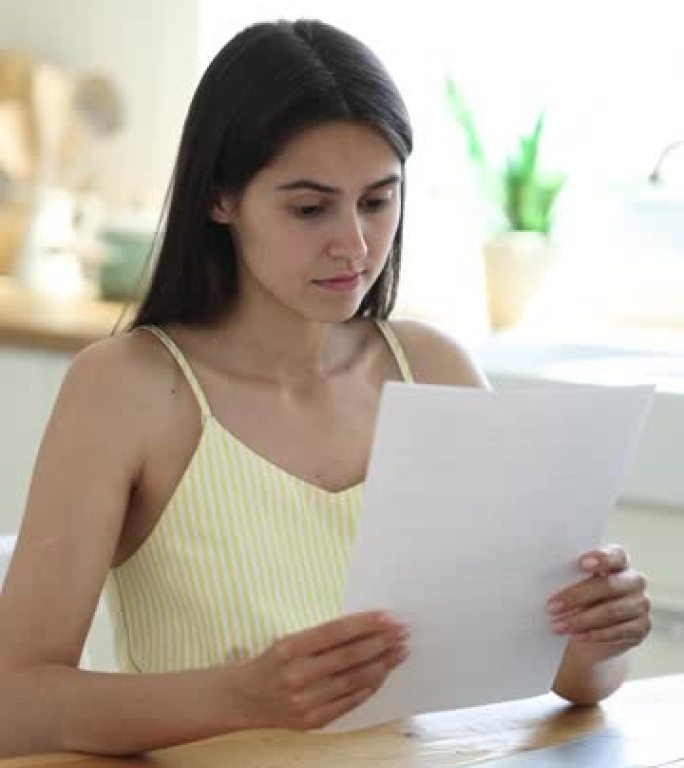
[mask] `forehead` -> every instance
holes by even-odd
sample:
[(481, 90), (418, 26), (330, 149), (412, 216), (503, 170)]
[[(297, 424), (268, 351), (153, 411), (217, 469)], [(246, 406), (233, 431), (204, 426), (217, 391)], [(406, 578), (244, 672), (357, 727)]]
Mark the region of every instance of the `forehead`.
[(378, 132), (366, 126), (352, 123), (331, 123), (306, 129), (292, 137), (262, 172), (275, 181), (287, 181), (294, 177), (304, 177), (335, 184), (366, 185), (392, 173), (400, 174), (401, 163), (391, 145)]

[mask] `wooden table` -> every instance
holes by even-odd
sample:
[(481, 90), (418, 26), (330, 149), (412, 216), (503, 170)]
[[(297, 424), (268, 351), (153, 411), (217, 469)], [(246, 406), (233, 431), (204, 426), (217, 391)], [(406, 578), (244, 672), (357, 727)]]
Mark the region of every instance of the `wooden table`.
[(111, 768), (118, 765), (163, 768), (349, 768), (447, 768), (563, 743), (592, 734), (599, 734), (619, 742), (619, 749), (628, 765), (667, 765), (671, 768), (684, 768), (684, 674), (628, 683), (599, 707), (572, 707), (552, 695), (516, 702), (419, 717), (380, 727), (346, 734), (312, 734), (277, 731), (255, 731), (229, 735), (148, 753), (142, 756), (124, 759), (62, 754), (0, 760), (0, 768), (23, 768), (58, 765), (62, 768)]

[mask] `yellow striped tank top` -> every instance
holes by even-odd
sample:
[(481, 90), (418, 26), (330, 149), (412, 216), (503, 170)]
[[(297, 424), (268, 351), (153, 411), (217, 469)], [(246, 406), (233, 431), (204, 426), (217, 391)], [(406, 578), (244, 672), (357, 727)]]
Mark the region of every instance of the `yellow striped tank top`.
[[(202, 435), (179, 483), (153, 531), (131, 557), (109, 573), (104, 591), (112, 626), (118, 666), (125, 672), (162, 672), (214, 666), (254, 656), (267, 648), (276, 638), (334, 618), (340, 612), (347, 575), (348, 563), (362, 500), (363, 482), (338, 492), (329, 492), (290, 474), (249, 449), (214, 418), (204, 394), (180, 349), (160, 328), (147, 326), (170, 351), (185, 375), (201, 409)], [(407, 359), (389, 324), (376, 321), (406, 381), (413, 380)]]

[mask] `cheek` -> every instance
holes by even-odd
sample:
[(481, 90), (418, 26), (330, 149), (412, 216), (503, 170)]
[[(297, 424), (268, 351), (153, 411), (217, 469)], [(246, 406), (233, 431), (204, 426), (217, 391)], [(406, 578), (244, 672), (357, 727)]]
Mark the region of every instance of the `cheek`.
[(290, 283), (301, 281), (303, 271), (311, 271), (310, 266), (317, 261), (316, 238), (302, 233), (301, 229), (289, 227), (281, 222), (274, 226), (269, 222), (264, 222), (259, 226), (245, 230), (243, 240), (244, 248), (242, 257), (246, 267), (253, 273), (262, 284), (284, 287)]
[(399, 210), (394, 215), (388, 216), (386, 220), (382, 222), (382, 225), (378, 227), (378, 231), (375, 233), (374, 248), (377, 252), (378, 258), (384, 258), (388, 256), (393, 244), (396, 234), (400, 217)]
[(284, 267), (291, 262), (292, 256), (301, 250), (301, 237), (286, 221), (270, 212), (266, 212), (260, 215), (242, 223), (241, 239), (245, 260), (250, 263), (265, 263), (276, 267), (280, 264)]

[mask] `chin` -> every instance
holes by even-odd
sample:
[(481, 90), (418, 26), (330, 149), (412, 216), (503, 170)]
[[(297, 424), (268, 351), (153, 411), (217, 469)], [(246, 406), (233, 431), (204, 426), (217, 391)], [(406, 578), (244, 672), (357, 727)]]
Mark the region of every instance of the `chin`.
[(340, 302), (331, 302), (310, 307), (299, 313), (312, 322), (329, 323), (343, 323), (353, 318), (358, 311), (361, 302), (360, 298), (359, 300)]
[(308, 303), (308, 306), (300, 308), (300, 314), (309, 320), (314, 322), (331, 323), (343, 323), (353, 318), (357, 313), (366, 294), (358, 294), (353, 296), (340, 297), (336, 300), (318, 301), (314, 303)]
[(310, 319), (324, 323), (344, 323), (354, 318), (358, 310), (358, 306), (353, 307), (353, 308), (345, 310), (340, 309), (336, 310), (330, 310), (326, 312), (318, 312), (315, 317), (311, 317)]

